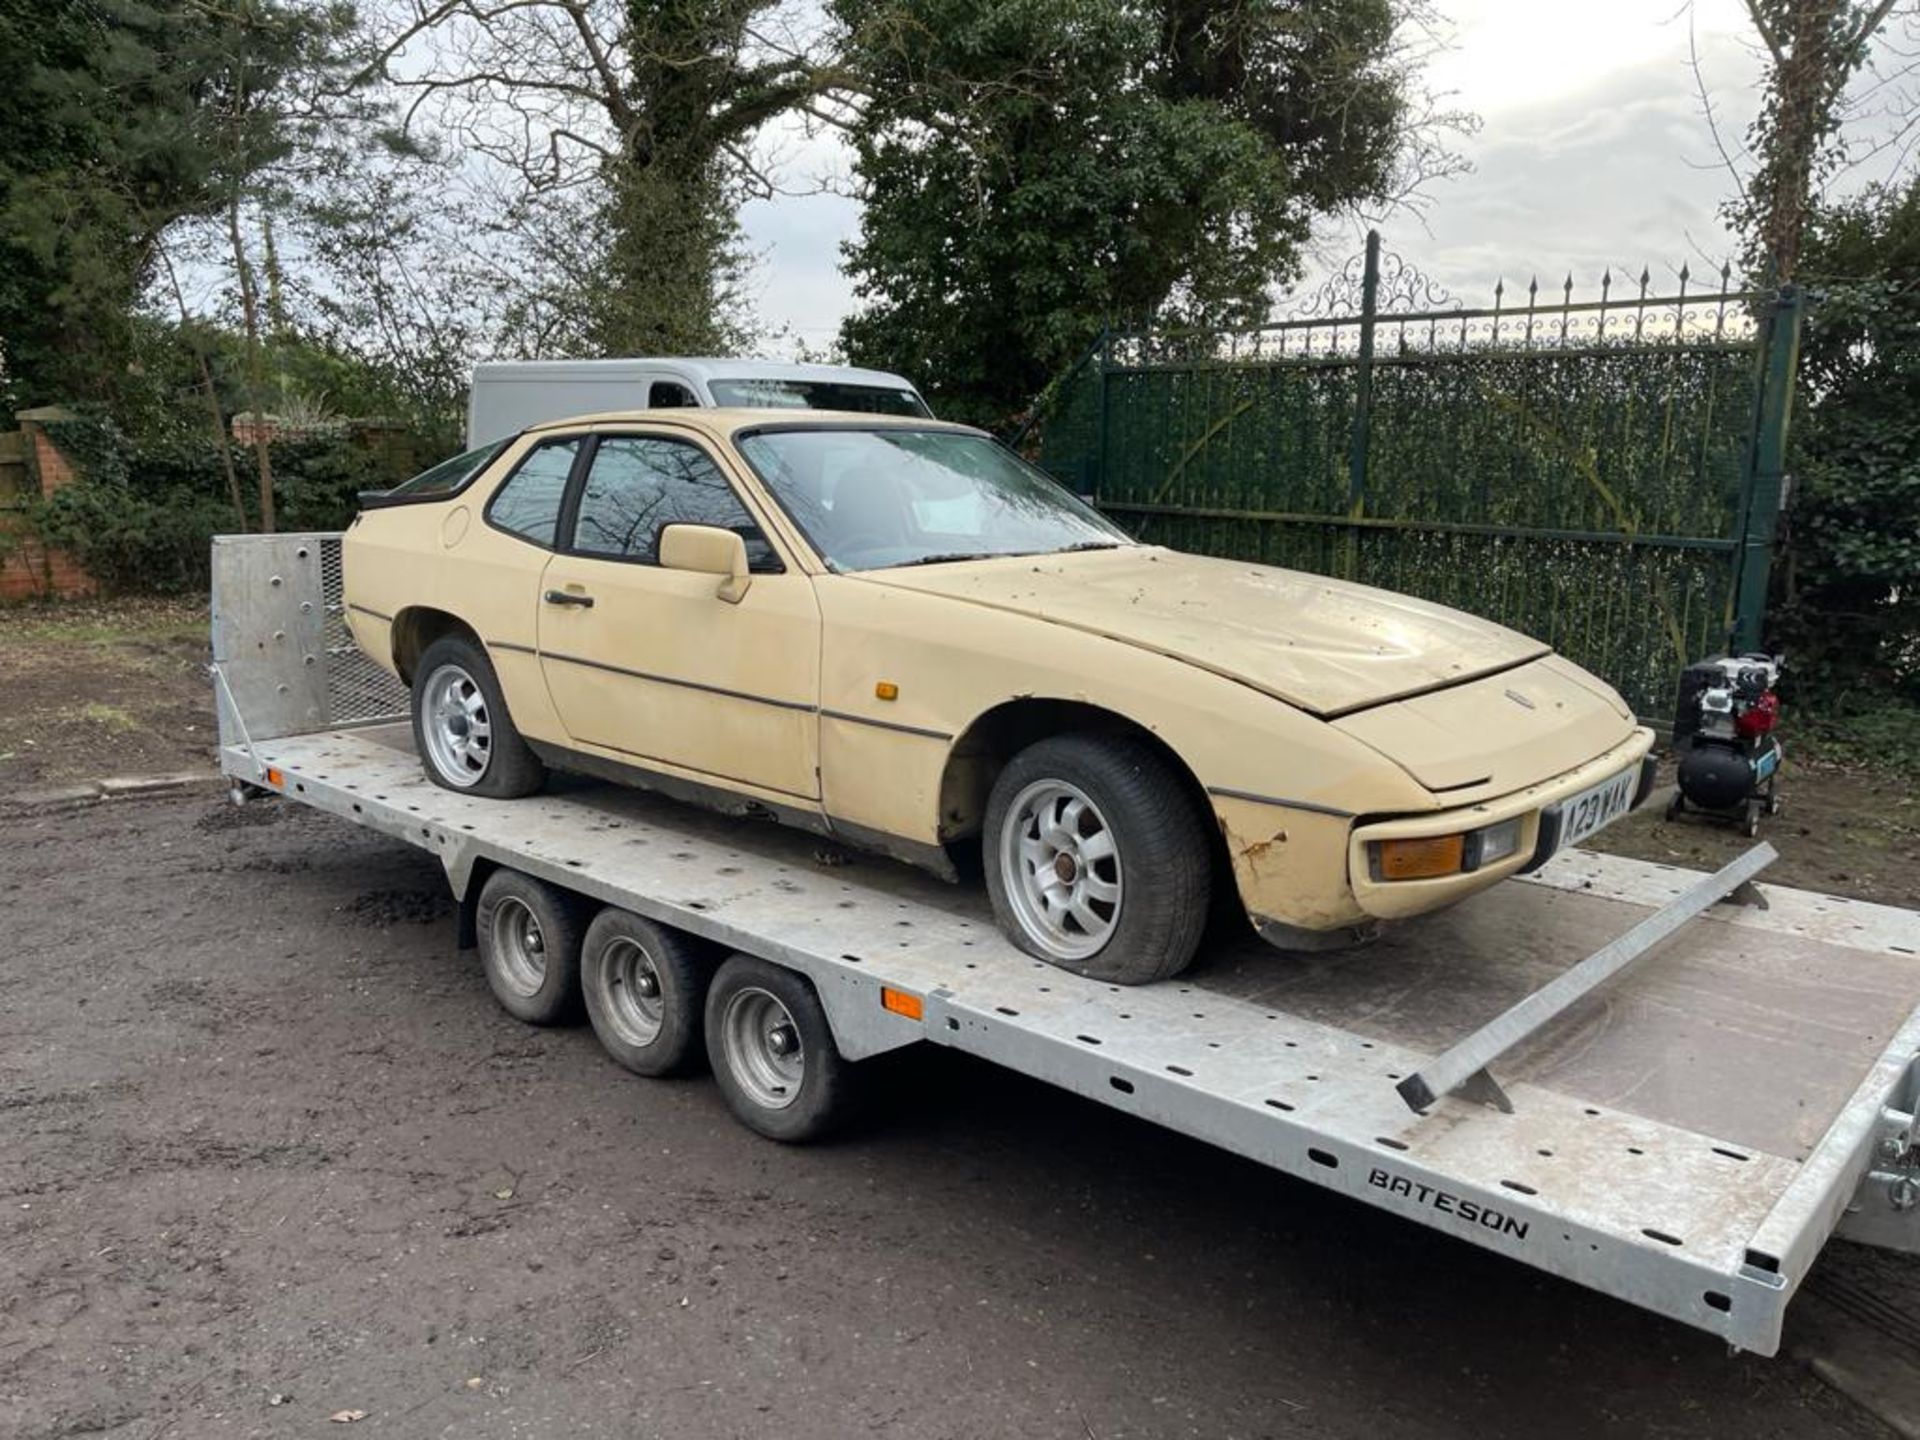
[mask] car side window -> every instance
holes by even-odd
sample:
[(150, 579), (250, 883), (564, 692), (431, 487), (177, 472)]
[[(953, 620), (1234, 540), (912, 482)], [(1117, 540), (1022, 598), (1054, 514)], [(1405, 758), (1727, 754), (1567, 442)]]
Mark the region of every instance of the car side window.
[(601, 438), (579, 501), (572, 549), (585, 554), (656, 563), (659, 532), (668, 524), (689, 523), (732, 529), (743, 536), (751, 569), (779, 570), (777, 556), (721, 471), (697, 444), (673, 439), (628, 436)]
[(649, 391), (649, 408), (680, 408), (697, 407), (699, 403), (690, 388), (678, 382), (668, 381), (656, 381), (651, 383)]
[(485, 515), (494, 526), (546, 548), (555, 548), (558, 521), (567, 483), (583, 438), (541, 444), (530, 452), (494, 494)]

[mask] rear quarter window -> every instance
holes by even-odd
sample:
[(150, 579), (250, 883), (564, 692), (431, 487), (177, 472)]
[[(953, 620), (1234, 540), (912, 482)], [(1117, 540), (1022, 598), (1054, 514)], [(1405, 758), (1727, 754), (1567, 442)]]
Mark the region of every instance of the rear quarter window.
[(555, 548), (559, 517), (568, 481), (584, 437), (543, 443), (529, 452), (495, 493), (486, 510), (486, 520), (496, 528), (548, 549)]

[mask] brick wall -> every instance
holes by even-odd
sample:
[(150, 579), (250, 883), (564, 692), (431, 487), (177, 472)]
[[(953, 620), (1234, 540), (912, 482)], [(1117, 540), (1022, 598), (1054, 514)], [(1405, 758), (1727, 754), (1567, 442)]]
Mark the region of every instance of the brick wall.
[(50, 551), (15, 518), (0, 511), (0, 546), (7, 546), (4, 558), (0, 558), (0, 603), (32, 599), (72, 598), (94, 594), (97, 588), (91, 577), (65, 551)]
[(69, 554), (44, 547), (25, 524), (25, 508), (36, 497), (45, 498), (76, 477), (71, 462), (54, 444), (46, 429), (50, 422), (68, 418), (67, 413), (53, 407), (19, 412), (20, 431), (14, 436), (0, 437), (0, 602), (36, 598), (69, 598), (96, 593), (97, 585)]

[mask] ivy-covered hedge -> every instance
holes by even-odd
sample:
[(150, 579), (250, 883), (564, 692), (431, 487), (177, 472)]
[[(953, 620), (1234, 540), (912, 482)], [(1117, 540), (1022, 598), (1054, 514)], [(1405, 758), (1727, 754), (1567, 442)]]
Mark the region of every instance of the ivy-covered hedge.
[(1809, 229), (1804, 261), (1813, 298), (1801, 351), (1800, 402), (1791, 439), (1792, 496), (1783, 553), (1775, 568), (1774, 629), (1798, 675), (1798, 691), (1829, 709), (1877, 705), (1889, 694), (1920, 704), (1920, 177), (1898, 190), (1876, 189), (1817, 213)]
[[(139, 447), (106, 420), (82, 419), (51, 424), (48, 436), (73, 464), (78, 478), (32, 510), (32, 521), (43, 540), (72, 554), (103, 587), (116, 592), (176, 592), (203, 589), (208, 585), (210, 540), (216, 534), (257, 528), (257, 474), (250, 446), (232, 450), (246, 513), (236, 515), (218, 450), (211, 442), (182, 441)], [(353, 515), (359, 491), (386, 487), (401, 479), (382, 458), (347, 436), (277, 441), (270, 448), (278, 526), (284, 531), (341, 529)]]

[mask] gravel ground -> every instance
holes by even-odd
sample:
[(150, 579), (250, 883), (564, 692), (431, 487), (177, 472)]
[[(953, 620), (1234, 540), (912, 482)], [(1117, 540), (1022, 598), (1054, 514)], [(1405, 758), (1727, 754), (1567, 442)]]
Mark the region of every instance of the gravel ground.
[[(875, 1074), (885, 1099), (852, 1138), (817, 1149), (778, 1148), (733, 1124), (707, 1081), (639, 1082), (606, 1062), (588, 1031), (521, 1028), (493, 1005), (471, 954), (460, 954), (439, 870), (421, 852), (275, 801), (237, 810), (205, 793), (9, 819), (0, 836), (0, 1258), (0, 1437), (442, 1436), (1137, 1437), (1663, 1435), (1765, 1438), (1885, 1433), (1793, 1361), (1730, 1356), (1719, 1342), (1095, 1106), (945, 1053), (889, 1057)], [(1911, 1292), (1915, 1266), (1875, 1272)], [(342, 1432), (327, 1417), (358, 1410), (360, 1429)]]

